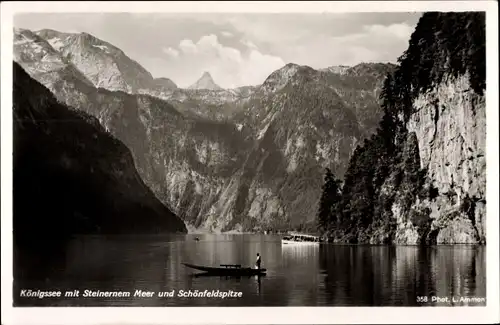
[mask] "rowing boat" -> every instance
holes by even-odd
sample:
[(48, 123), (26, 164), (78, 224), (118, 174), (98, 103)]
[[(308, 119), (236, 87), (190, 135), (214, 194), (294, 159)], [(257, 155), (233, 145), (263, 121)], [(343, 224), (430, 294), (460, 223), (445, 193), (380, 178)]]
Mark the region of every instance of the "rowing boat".
[(259, 282), (261, 277), (265, 277), (267, 273), (251, 274), (248, 275), (244, 274), (239, 274), (231, 275), (212, 273), (204, 272), (200, 272), (198, 273), (194, 273), (189, 276), (191, 276), (195, 278), (216, 277), (237, 279), (246, 278), (250, 278), (255, 277), (259, 278)]
[(261, 275), (265, 275), (267, 269), (256, 269), (248, 267), (241, 267), (241, 265), (224, 264), (219, 267), (213, 267), (201, 266), (185, 263), (181, 263), (185, 266), (191, 268), (201, 271), (205, 272), (208, 274), (227, 276), (242, 276)]

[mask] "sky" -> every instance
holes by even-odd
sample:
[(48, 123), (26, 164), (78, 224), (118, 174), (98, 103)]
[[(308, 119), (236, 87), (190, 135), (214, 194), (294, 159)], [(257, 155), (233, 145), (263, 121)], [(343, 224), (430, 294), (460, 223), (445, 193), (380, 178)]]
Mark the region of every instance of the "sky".
[(206, 71), (210, 73), (217, 84), (225, 88), (260, 84), (274, 71), (290, 62), (318, 69), (336, 65), (354, 65), (364, 62), (395, 62), (407, 47), (409, 38), (422, 13), (325, 13), (241, 14), (224, 14), (202, 13), (198, 14), (144, 13), (31, 13), (15, 15), (14, 26), (34, 30), (47, 28), (65, 32), (87, 32), (118, 47), (148, 70), (153, 76), (171, 78), (179, 87), (186, 87), (194, 83)]

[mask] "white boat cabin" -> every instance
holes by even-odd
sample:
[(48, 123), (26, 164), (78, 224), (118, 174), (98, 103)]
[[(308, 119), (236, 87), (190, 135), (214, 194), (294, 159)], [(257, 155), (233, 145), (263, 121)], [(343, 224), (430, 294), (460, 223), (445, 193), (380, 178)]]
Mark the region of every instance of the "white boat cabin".
[(282, 238), (282, 244), (319, 244), (321, 240), (320, 236), (296, 233), (292, 233)]

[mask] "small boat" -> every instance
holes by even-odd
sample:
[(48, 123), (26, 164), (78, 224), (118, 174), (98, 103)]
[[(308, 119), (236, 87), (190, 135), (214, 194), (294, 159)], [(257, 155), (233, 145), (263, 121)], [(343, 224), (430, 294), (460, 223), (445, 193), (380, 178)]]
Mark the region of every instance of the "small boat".
[(259, 269), (248, 267), (241, 267), (241, 265), (229, 264), (223, 264), (218, 267), (213, 267), (201, 266), (185, 263), (181, 263), (187, 267), (202, 271), (208, 274), (224, 276), (244, 276), (261, 275), (265, 275), (267, 269)]
[(281, 241), (282, 243), (283, 244), (304, 245), (319, 245), (321, 241), (321, 240), (320, 236), (306, 234), (296, 233), (292, 233), (283, 237)]
[(260, 278), (266, 276), (266, 273), (255, 274), (247, 275), (228, 275), (212, 273), (205, 272), (202, 272), (198, 273), (194, 273), (189, 276), (191, 276), (195, 278), (214, 277), (220, 277), (233, 279), (250, 278), (255, 277)]

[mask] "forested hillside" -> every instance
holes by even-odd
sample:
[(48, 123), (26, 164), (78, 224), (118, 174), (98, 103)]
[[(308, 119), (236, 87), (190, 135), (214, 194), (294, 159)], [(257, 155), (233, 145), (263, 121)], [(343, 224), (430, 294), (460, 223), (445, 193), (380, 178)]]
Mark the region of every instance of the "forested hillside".
[[(394, 73), (387, 75), (381, 95), (384, 113), (377, 132), (355, 150), (349, 162), (340, 197), (325, 192), (319, 209), (323, 228), (334, 241), (358, 243), (395, 243), (399, 244), (436, 243), (486, 243), (485, 222), (486, 210), (485, 187), (486, 170), (485, 151), (486, 127), (485, 104), (485, 13), (438, 13), (430, 12), (423, 15), (410, 39), (408, 48), (398, 60), (398, 66)], [(332, 191), (333, 186), (324, 185), (324, 192)], [(324, 210), (330, 211), (325, 221)], [(333, 176), (328, 176), (331, 185)]]

